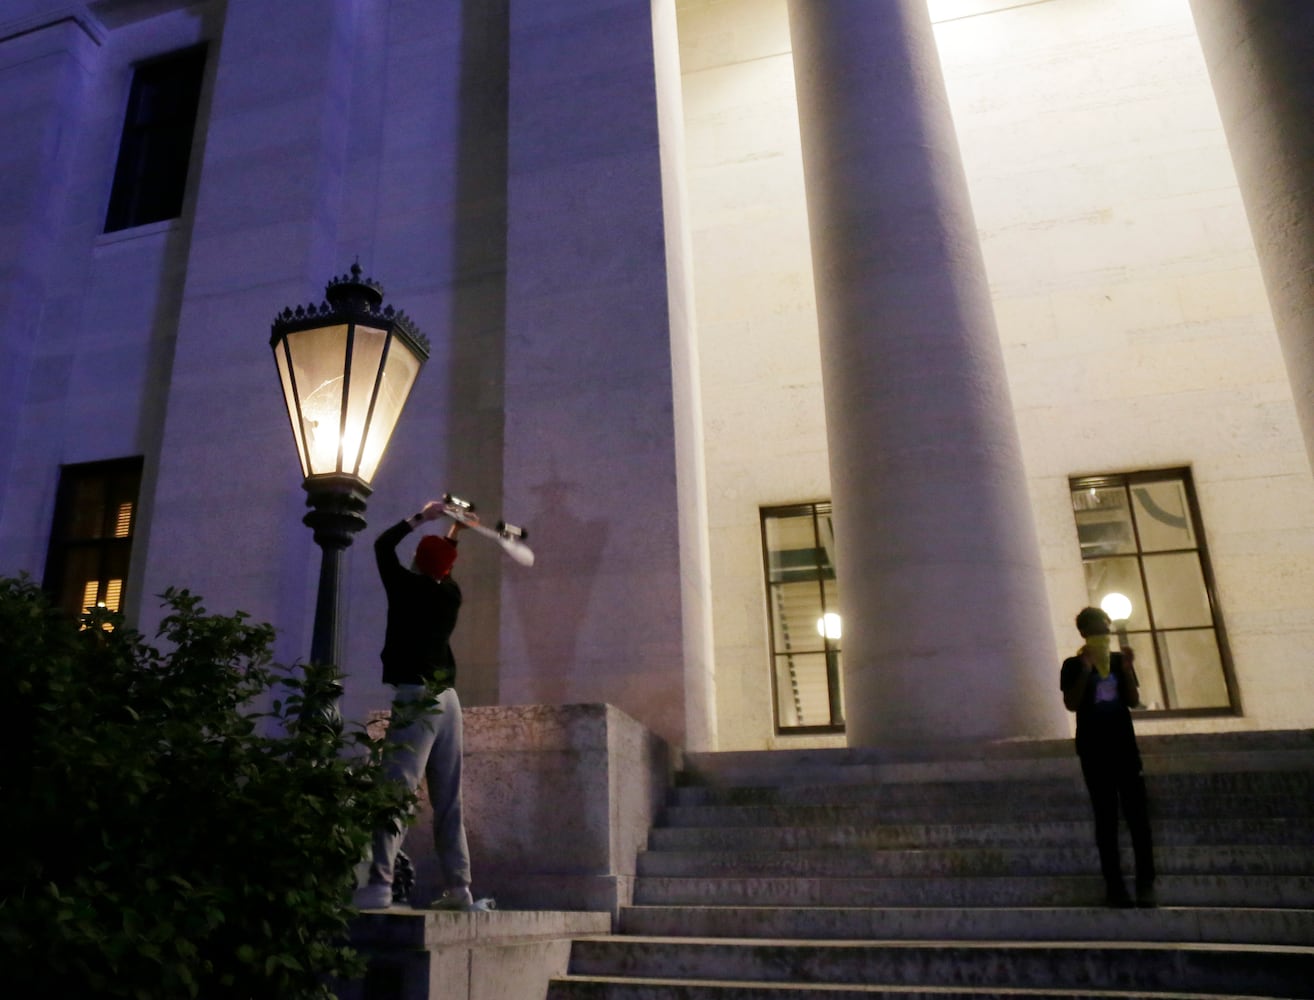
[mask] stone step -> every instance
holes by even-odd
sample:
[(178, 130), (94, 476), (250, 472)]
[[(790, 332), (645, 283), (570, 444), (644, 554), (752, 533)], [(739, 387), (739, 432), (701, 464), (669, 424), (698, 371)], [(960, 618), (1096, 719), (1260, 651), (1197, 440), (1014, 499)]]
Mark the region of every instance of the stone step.
[(972, 941), (995, 940), (1040, 941), (1085, 940), (1307, 945), (1314, 941), (1314, 909), (1196, 907), (1161, 907), (1154, 909), (1114, 910), (1103, 907), (871, 907), (635, 906), (621, 909), (619, 931), (628, 935), (837, 940), (931, 940)]
[[(882, 824), (989, 823), (1023, 817), (1032, 822), (1070, 822), (1090, 819), (1090, 802), (1082, 789), (1080, 794), (1001, 795), (998, 799), (933, 797), (892, 802), (889, 797), (872, 795), (868, 801), (822, 804), (669, 805), (662, 813), (662, 826), (681, 827), (849, 826)], [(1210, 797), (1166, 796), (1151, 789), (1148, 800), (1153, 822), (1172, 819), (1207, 819), (1230, 816), (1257, 819), (1306, 819), (1314, 817), (1314, 792), (1289, 795)]]
[[(817, 984), (801, 988), (792, 984), (763, 982), (750, 985), (726, 981), (708, 981), (568, 975), (553, 979), (549, 985), (547, 1000), (711, 1000), (754, 1000), (765, 996), (773, 1000), (931, 1000), (1110, 1000), (1115, 997), (1119, 1000), (1220, 1000), (1217, 994), (1162, 992), (1095, 991), (1076, 989), (985, 989), (888, 987), (855, 984), (843, 986)], [(1267, 998), (1230, 995), (1227, 1000), (1263, 1000)]]
[(1309, 997), (1310, 982), (1314, 982), (1314, 947), (1230, 945), (1079, 940), (1038, 943), (914, 941), (804, 941), (789, 939), (743, 941), (629, 936), (575, 940), (568, 971), (571, 976), (603, 976), (716, 982), (818, 984), (915, 987), (1111, 991), (1153, 991), (1294, 998)]
[[(868, 782), (816, 781), (803, 785), (739, 785), (710, 787), (686, 786), (673, 789), (669, 802), (672, 807), (736, 805), (817, 805), (933, 803), (938, 806), (964, 802), (1024, 806), (1055, 797), (1061, 800), (1084, 801), (1085, 789), (1075, 758), (1065, 774), (1005, 779), (993, 778), (976, 781)], [(1205, 799), (1224, 804), (1235, 798), (1307, 800), (1314, 794), (1314, 763), (1308, 770), (1148, 773), (1145, 778), (1150, 797), (1167, 801)], [(1297, 814), (1309, 815), (1308, 807)]]
[[(1052, 769), (1076, 767), (1071, 739), (1038, 741), (1007, 741), (948, 748), (912, 748), (904, 750), (857, 748), (692, 753), (685, 756), (681, 780), (690, 784), (721, 785), (803, 785), (852, 781), (874, 783), (938, 780), (971, 781), (1033, 773), (1063, 773)], [(1148, 772), (1314, 769), (1314, 730), (1138, 735), (1138, 741)]]
[[(712, 787), (796, 787), (813, 785), (939, 783), (967, 784), (983, 781), (1056, 779), (1080, 773), (1079, 764), (1069, 745), (1064, 756), (999, 760), (963, 760), (922, 763), (802, 767), (785, 775), (778, 764), (765, 767), (756, 763), (735, 768), (721, 767), (710, 773), (684, 772), (679, 788)], [(1146, 775), (1182, 775), (1200, 773), (1276, 773), (1286, 771), (1308, 771), (1314, 767), (1314, 751), (1292, 752), (1256, 752), (1241, 754), (1222, 753), (1162, 756), (1142, 753)]]
[[(937, 877), (643, 877), (635, 882), (634, 903), (644, 905), (707, 905), (867, 907), (920, 905), (930, 907), (1086, 906), (1099, 904), (1105, 891), (1092, 856), (1083, 875)], [(1314, 874), (1287, 875), (1160, 874), (1155, 887), (1160, 903), (1165, 906), (1202, 906), (1314, 908)]]
[[(1039, 875), (1082, 874), (1091, 870), (1095, 852), (1093, 846), (1054, 848), (970, 848), (918, 850), (681, 851), (647, 851), (637, 856), (637, 874), (641, 877), (653, 876), (820, 877)], [(1155, 851), (1156, 868), (1163, 874), (1223, 874), (1306, 875), (1314, 873), (1314, 846), (1167, 846)], [(1130, 872), (1131, 852), (1124, 846), (1124, 864)]]
[[(871, 849), (1003, 846), (1055, 846), (1093, 843), (1093, 822), (1086, 820), (1028, 822), (836, 825), (824, 826), (708, 827), (655, 827), (649, 834), (649, 850), (801, 850), (829, 848), (867, 848)], [(1156, 820), (1153, 831), (1156, 845), (1260, 844), (1314, 844), (1314, 817), (1253, 819), (1228, 817), (1188, 820), (1177, 818)]]

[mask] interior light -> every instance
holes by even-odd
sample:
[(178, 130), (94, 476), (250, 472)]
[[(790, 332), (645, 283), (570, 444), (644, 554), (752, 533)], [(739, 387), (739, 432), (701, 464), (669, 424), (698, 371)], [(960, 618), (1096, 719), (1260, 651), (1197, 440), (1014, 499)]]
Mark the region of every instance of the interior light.
[(1124, 621), (1130, 618), (1132, 610), (1132, 603), (1129, 598), (1119, 592), (1110, 592), (1100, 601), (1100, 607), (1109, 617), (1113, 621)]
[(827, 612), (817, 620), (816, 626), (818, 633), (825, 638), (837, 640), (841, 638), (841, 618), (839, 614), (832, 612)]

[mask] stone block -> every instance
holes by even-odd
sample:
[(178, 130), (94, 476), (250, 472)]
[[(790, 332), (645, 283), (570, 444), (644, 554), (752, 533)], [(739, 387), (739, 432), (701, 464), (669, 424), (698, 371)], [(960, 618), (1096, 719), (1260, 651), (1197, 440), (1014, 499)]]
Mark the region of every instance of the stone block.
[[(495, 897), (501, 910), (584, 909), (614, 914), (631, 899), (636, 854), (642, 849), (670, 784), (673, 754), (665, 742), (610, 704), (554, 706), (497, 706), (465, 709), (463, 797), (475, 895)], [(431, 815), (426, 802), (404, 846), (418, 869), (414, 899), (423, 902), (440, 892), (431, 844)]]

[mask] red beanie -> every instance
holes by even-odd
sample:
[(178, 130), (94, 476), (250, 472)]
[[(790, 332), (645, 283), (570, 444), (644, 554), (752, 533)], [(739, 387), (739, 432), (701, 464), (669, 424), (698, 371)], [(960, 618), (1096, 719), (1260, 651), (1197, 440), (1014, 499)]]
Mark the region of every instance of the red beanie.
[(436, 535), (426, 535), (420, 540), (415, 553), (415, 564), (420, 571), (436, 580), (441, 580), (449, 574), (457, 557), (457, 546), (449, 539)]

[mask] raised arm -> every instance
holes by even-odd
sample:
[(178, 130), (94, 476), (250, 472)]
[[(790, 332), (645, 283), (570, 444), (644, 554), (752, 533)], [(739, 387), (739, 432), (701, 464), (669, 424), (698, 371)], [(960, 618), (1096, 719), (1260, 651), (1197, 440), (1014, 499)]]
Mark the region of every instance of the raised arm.
[(375, 540), (374, 547), (377, 564), (381, 575), (386, 581), (391, 574), (403, 571), (395, 550), (402, 538), (426, 521), (436, 520), (444, 514), (443, 504), (438, 501), (428, 501), (420, 511), (384, 530)]

